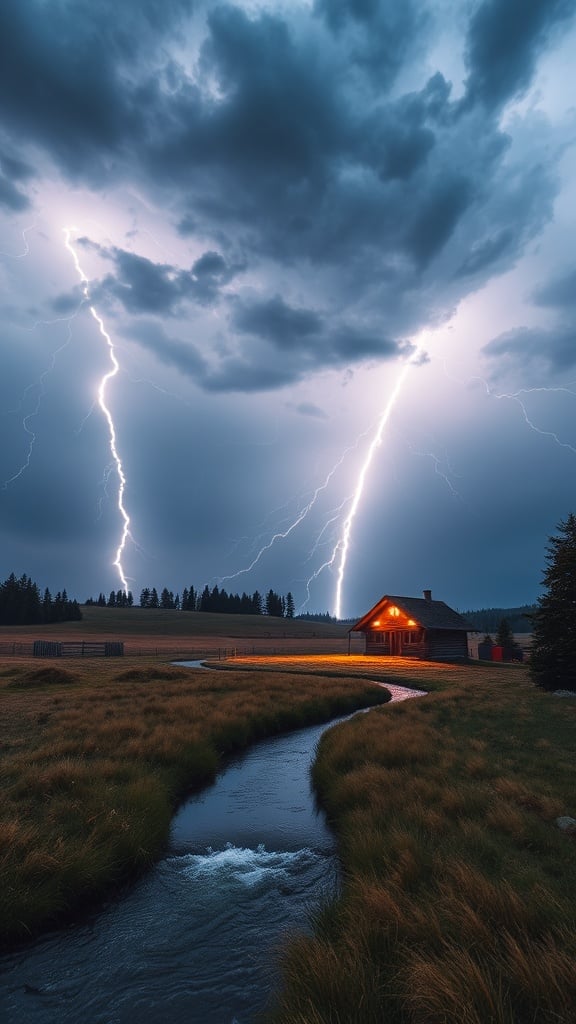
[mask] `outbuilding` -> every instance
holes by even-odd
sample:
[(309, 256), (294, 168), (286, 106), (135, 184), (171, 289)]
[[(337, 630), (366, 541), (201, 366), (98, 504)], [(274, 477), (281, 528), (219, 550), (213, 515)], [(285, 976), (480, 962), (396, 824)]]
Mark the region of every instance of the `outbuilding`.
[(363, 632), (365, 637), (365, 655), (411, 657), (426, 660), (460, 661), (468, 658), (468, 632), (471, 628), (464, 618), (442, 601), (433, 600), (431, 590), (424, 590), (422, 598), (385, 595), (351, 628), (350, 632)]

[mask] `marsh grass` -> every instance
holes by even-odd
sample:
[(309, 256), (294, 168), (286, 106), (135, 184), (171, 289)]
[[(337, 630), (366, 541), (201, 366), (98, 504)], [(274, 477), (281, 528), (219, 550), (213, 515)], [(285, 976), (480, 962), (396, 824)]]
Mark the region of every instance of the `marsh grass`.
[(365, 1024), (569, 1024), (576, 1019), (576, 842), (558, 830), (554, 819), (563, 814), (576, 816), (576, 792), (574, 786), (576, 703), (536, 691), (522, 669), (504, 676), (470, 670), (468, 677), (447, 671), (444, 682), (429, 668), (437, 692), (425, 698), (382, 709), (340, 725), (322, 736), (313, 773), (315, 787), (337, 833), (344, 878), (341, 897), (316, 916), (313, 938), (300, 937), (282, 952), (283, 992), (269, 1016), (276, 1024), (354, 1022)]
[(0, 940), (6, 943), (21, 940), (103, 898), (152, 862), (164, 847), (175, 806), (186, 793), (211, 781), (226, 755), (262, 737), (386, 700), (387, 693), (362, 681), (246, 672), (222, 673), (188, 670), (144, 659), (131, 663), (94, 659), (61, 666), (22, 661), (3, 668), (0, 685), (2, 743), (0, 761), (1, 816), (0, 823)]

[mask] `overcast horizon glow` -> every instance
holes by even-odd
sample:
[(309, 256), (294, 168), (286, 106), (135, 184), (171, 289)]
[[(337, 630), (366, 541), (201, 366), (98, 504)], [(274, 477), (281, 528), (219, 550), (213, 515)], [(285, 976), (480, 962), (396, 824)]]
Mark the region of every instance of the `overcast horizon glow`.
[[(576, 215), (575, 0), (492, 0), (448, 5), (444, 0), (311, 0), (217, 3), (154, 0), (47, 5), (37, 0), (5, 0), (0, 20), (0, 218), (1, 331), (0, 576), (26, 573), (42, 585), (83, 599), (127, 585), (137, 598), (145, 586), (175, 590), (222, 581), (228, 590), (292, 592), (298, 608), (359, 616), (385, 593), (419, 596), (424, 588), (457, 609), (531, 602), (539, 593), (547, 537), (576, 505), (576, 260), (573, 243)], [(61, 233), (72, 222), (76, 268)]]

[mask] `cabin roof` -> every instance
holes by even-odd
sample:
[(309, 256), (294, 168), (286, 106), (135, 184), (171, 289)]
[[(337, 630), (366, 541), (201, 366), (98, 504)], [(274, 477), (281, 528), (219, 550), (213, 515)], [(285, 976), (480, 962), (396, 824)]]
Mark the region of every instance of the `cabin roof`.
[(470, 631), (472, 627), (460, 614), (452, 609), (445, 602), (430, 599), (388, 595), (384, 595), (355, 625), (351, 627), (350, 631), (363, 631), (368, 628), (372, 619), (380, 613), (388, 605), (395, 605), (409, 617), (414, 618), (419, 625), (427, 629), (454, 630)]

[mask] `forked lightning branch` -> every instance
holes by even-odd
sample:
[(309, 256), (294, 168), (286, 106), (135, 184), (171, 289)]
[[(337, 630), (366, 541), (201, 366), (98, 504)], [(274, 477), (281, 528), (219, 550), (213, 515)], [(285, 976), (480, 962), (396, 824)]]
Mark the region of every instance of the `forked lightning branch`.
[(122, 461), (117, 446), (117, 436), (113, 416), (106, 399), (108, 384), (119, 372), (120, 368), (116, 356), (113, 342), (92, 302), (89, 289), (89, 281), (80, 264), (77, 253), (71, 241), (72, 228), (64, 228), (65, 244), (73, 259), (75, 267), (81, 282), (83, 295), (92, 316), (98, 326), (100, 334), (106, 342), (111, 368), (101, 379), (98, 389), (98, 404), (104, 416), (108, 427), (110, 451), (118, 478), (117, 506), (122, 522), (121, 534), (113, 562), (122, 584), (124, 591), (128, 591), (128, 581), (123, 568), (122, 559), (130, 532), (130, 519), (124, 503), (126, 480)]

